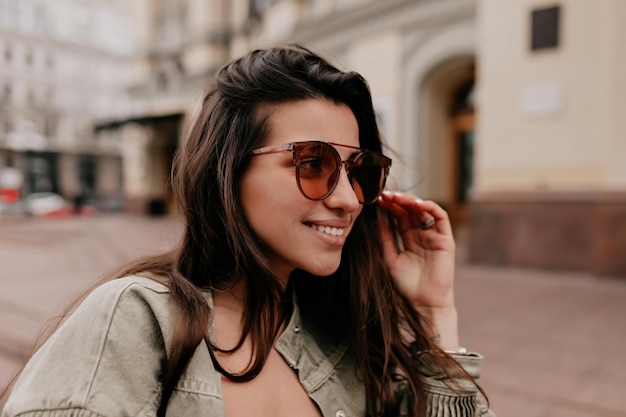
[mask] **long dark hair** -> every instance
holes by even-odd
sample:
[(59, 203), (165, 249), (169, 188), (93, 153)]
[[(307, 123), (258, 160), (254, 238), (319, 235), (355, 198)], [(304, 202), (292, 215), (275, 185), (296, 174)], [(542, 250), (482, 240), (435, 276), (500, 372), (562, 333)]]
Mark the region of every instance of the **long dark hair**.
[[(293, 45), (253, 51), (220, 69), (176, 154), (171, 183), (185, 222), (182, 243), (169, 253), (142, 260), (122, 269), (120, 277), (148, 271), (158, 275), (169, 288), (173, 319), (176, 324), (163, 379), (162, 415), (177, 382), (198, 345), (204, 341), (208, 344), (217, 367), (226, 377), (236, 381), (251, 380), (261, 371), (287, 314), (283, 300), (284, 290), (267, 265), (263, 250), (243, 214), (240, 198), (240, 180), (248, 165), (250, 151), (262, 144), (268, 130), (268, 116), (273, 104), (309, 98), (323, 98), (348, 105), (358, 120), (360, 147), (381, 151), (382, 145), (368, 85), (359, 74), (340, 70), (313, 52), (301, 46)], [(295, 291), (303, 313), (327, 335), (344, 338), (356, 356), (356, 376), (364, 382), (371, 415), (394, 415), (397, 408), (393, 382), (404, 378), (414, 402), (413, 416), (426, 416), (426, 406), (424, 385), (413, 348), (438, 352), (434, 357), (436, 367), (445, 372), (458, 364), (430, 341), (417, 313), (395, 289), (382, 257), (383, 250), (379, 230), (379, 212), (376, 205), (364, 206), (346, 242), (339, 269), (330, 277), (318, 278), (298, 269), (292, 275), (288, 290)], [(206, 338), (211, 313), (202, 294), (202, 289), (227, 289), (238, 279), (242, 279), (248, 295), (245, 305), (243, 334), (236, 349), (246, 338), (250, 338), (255, 355), (247, 369), (237, 374), (229, 373), (221, 367), (214, 354), (219, 349)], [(415, 339), (414, 347), (409, 349), (400, 333), (401, 325)]]

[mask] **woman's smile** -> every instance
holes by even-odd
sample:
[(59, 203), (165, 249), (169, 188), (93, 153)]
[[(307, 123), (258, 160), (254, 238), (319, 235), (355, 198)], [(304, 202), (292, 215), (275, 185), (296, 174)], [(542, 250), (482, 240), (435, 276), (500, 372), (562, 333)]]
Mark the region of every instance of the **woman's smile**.
[(349, 232), (349, 227), (352, 222), (348, 219), (343, 220), (312, 221), (303, 222), (306, 226), (313, 230), (316, 236), (320, 238), (324, 244), (342, 247), (344, 244)]

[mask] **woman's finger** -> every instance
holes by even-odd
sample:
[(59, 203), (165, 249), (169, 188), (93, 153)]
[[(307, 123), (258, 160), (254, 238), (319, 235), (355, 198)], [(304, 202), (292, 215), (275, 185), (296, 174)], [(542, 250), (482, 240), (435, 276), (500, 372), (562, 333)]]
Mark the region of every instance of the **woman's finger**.
[(396, 219), (401, 232), (404, 232), (410, 229), (415, 229), (428, 230), (434, 226), (438, 232), (447, 233), (451, 233), (451, 229), (449, 223), (447, 213), (437, 204), (431, 201), (425, 201), (408, 194), (393, 192), (384, 192), (379, 201), (380, 205), (389, 210)]
[(418, 204), (419, 208), (425, 213), (431, 216), (433, 220), (432, 224), (438, 232), (448, 234), (452, 234), (452, 229), (449, 220), (448, 214), (441, 206), (434, 202), (429, 200), (421, 200)]
[(379, 205), (385, 209), (393, 216), (400, 231), (408, 230), (413, 227), (409, 212), (405, 208), (400, 205), (388, 200), (379, 200)]

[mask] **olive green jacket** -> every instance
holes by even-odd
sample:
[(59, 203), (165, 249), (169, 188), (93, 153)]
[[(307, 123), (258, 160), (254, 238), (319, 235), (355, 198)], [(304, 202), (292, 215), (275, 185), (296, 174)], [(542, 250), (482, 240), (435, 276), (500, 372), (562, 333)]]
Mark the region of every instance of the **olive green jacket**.
[[(86, 298), (30, 360), (17, 381), (2, 413), (2, 417), (74, 417), (155, 416), (161, 397), (160, 381), (168, 347), (168, 341), (173, 332), (172, 323), (168, 316), (168, 288), (150, 279), (136, 276), (113, 280), (99, 287)], [(290, 366), (297, 370), (301, 384), (325, 417), (366, 416), (365, 389), (354, 372), (354, 357), (345, 345), (319, 344), (302, 325), (299, 309), (295, 306), (290, 322), (274, 346)], [(220, 375), (214, 368), (207, 346), (202, 343), (197, 349), (173, 393), (167, 408), (167, 416), (185, 417), (200, 416), (225, 417)], [(487, 411), (476, 403), (476, 387), (466, 380), (461, 384), (469, 393), (456, 394), (444, 384), (442, 375), (428, 374), (429, 415), (456, 417), (479, 415)], [(458, 360), (473, 377), (478, 378), (482, 361), (480, 354), (458, 356)], [(406, 397), (403, 402), (404, 415), (412, 402)], [(207, 302), (212, 306), (212, 294), (206, 293)], [(402, 387), (398, 387), (398, 393), (402, 399)]]

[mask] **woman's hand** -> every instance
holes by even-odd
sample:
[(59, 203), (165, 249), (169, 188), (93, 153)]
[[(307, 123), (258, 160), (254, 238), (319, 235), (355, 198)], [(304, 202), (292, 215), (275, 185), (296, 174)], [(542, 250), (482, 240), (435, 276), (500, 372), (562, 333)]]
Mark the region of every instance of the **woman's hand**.
[(389, 228), (385, 223), (381, 225), (385, 259), (397, 288), (422, 316), (427, 319), (432, 327), (431, 338), (444, 349), (458, 350), (457, 314), (454, 299), (454, 290), (455, 244), (448, 215), (440, 206), (431, 201), (424, 201), (411, 195), (398, 192), (384, 192), (377, 204), (391, 213), (397, 224), (401, 239), (401, 249), (397, 248)]

